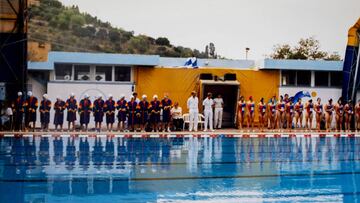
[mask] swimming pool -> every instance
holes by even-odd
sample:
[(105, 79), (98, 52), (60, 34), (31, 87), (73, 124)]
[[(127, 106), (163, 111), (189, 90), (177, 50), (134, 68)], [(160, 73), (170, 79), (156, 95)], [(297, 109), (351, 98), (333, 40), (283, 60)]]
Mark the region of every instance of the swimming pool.
[(0, 138), (0, 202), (117, 202), (274, 202), (343, 202), (353, 202), (360, 201), (360, 137), (337, 137), (247, 138), (228, 138), (224, 136), (199, 138), (189, 137), (160, 138), (72, 137), (4, 137)]

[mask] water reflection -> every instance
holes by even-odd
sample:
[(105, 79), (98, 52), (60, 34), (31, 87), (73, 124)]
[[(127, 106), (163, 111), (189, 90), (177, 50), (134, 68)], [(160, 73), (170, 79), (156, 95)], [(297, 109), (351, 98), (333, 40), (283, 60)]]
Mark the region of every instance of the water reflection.
[[(353, 197), (344, 195), (345, 200), (353, 200), (357, 196), (360, 168), (359, 160), (360, 152), (360, 138), (289, 138), (267, 139), (205, 138), (169, 138), (165, 139), (143, 138), (87, 138), (37, 137), (35, 138), (0, 138), (0, 195), (0, 202), (20, 202), (56, 198), (61, 198), (68, 195), (83, 197), (88, 197), (96, 195), (120, 195), (131, 199), (131, 194), (138, 193), (144, 194), (143, 198), (153, 200), (159, 198), (155, 194), (161, 193), (186, 192), (193, 190), (212, 190), (216, 186), (218, 190), (237, 189), (254, 189), (264, 192), (259, 195), (263, 198), (273, 193), (275, 189), (300, 191), (309, 188), (316, 188), (324, 185), (340, 193), (354, 193)], [(329, 181), (321, 180), (317, 175), (325, 172), (336, 175), (327, 177)], [(350, 184), (344, 184), (345, 179)], [(10, 191), (6, 189), (12, 187)]]

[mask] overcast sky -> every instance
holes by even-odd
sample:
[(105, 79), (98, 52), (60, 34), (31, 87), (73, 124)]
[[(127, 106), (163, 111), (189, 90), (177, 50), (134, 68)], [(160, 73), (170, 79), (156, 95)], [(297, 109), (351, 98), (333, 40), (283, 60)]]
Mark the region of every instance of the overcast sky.
[(346, 45), (348, 28), (354, 24), (360, 16), (360, 0), (99, 0), (59, 0), (66, 5), (78, 5), (82, 12), (87, 12), (113, 25), (138, 34), (145, 34), (156, 38), (162, 36), (168, 38), (172, 44), (195, 48), (203, 51), (206, 44), (214, 42), (217, 53), (228, 58), (237, 59), (245, 59), (245, 46), (250, 48), (249, 59), (260, 59), (271, 53), (275, 44), (284, 43), (295, 44), (300, 38), (315, 36), (320, 42), (324, 51), (337, 52), (343, 57)]

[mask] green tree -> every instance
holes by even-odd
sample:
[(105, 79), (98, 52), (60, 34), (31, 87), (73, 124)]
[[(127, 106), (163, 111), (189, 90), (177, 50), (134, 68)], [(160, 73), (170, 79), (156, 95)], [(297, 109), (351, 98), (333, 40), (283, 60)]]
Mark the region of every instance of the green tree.
[(284, 44), (282, 45), (279, 44), (274, 46), (274, 51), (272, 55), (271, 54), (271, 58), (276, 59), (291, 59), (293, 54), (291, 46), (287, 44)]
[(141, 36), (137, 36), (130, 39), (129, 43), (129, 47), (134, 50), (137, 50), (139, 54), (140, 53), (146, 53), (146, 50), (147, 52), (149, 48), (149, 44), (145, 36), (139, 35)]
[(120, 34), (117, 30), (113, 29), (112, 29), (110, 30), (109, 31), (109, 38), (112, 42), (116, 42), (120, 40), (121, 39), (121, 35)]
[(292, 59), (313, 60), (317, 60), (321, 59), (328, 60), (340, 60), (340, 56), (338, 54), (334, 53), (333, 54), (329, 56), (328, 52), (322, 51), (320, 49), (320, 42), (316, 39), (314, 37), (310, 37), (303, 39), (303, 38), (299, 40), (298, 44), (296, 46), (292, 47), (288, 44), (279, 44), (274, 46), (273, 52), (270, 56), (274, 59)]
[(330, 54), (325, 58), (325, 60), (329, 60), (340, 61), (341, 60), (341, 56), (336, 52), (334, 52)]
[(156, 39), (155, 42), (157, 45), (164, 46), (170, 46), (170, 41), (165, 37), (160, 37)]
[(83, 26), (85, 23), (85, 18), (81, 15), (79, 15), (75, 14), (77, 15), (73, 15), (70, 17), (71, 25), (74, 26)]

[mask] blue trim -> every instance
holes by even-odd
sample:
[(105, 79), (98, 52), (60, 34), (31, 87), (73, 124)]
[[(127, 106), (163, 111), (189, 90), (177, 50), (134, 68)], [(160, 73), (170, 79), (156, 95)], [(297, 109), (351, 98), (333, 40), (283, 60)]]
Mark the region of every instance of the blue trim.
[(73, 52), (58, 52), (49, 52), (48, 57), (48, 61), (44, 62), (28, 62), (28, 70), (54, 70), (54, 63), (66, 63), (87, 64), (112, 65), (132, 65), (151, 66), (155, 66), (159, 64), (159, 55), (147, 55), (125, 54), (98, 53)]
[(265, 59), (264, 62), (264, 66), (259, 69), (268, 69), (289, 70), (305, 70), (324, 71), (342, 71), (343, 63), (343, 61), (334, 61), (314, 60), (283, 60), (269, 59)]

